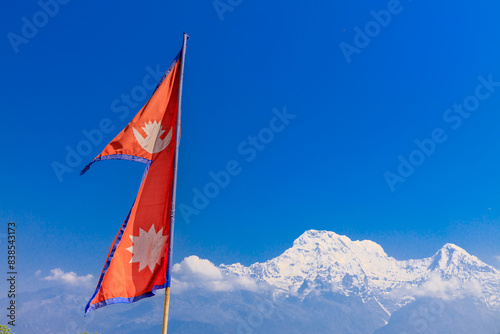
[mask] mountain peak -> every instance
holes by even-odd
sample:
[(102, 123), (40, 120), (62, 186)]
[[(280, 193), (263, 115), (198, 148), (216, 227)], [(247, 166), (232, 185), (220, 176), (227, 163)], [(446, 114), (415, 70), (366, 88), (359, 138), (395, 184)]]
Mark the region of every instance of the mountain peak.
[(452, 243), (447, 243), (440, 249), (453, 252), (454, 251), (458, 251), (462, 252), (467, 253), (465, 250), (458, 246)]
[(472, 261), (476, 262), (476, 258), (468, 253), (460, 247), (454, 244), (450, 243), (446, 243), (441, 249), (439, 249), (433, 257), (434, 259), (444, 261), (448, 261), (447, 266), (449, 265), (451, 260), (462, 261)]
[(324, 252), (336, 252), (340, 251), (343, 253), (356, 253), (360, 255), (359, 252), (363, 253), (367, 252), (384, 256), (388, 256), (380, 245), (370, 240), (352, 240), (348, 237), (344, 235), (340, 235), (332, 231), (318, 230), (311, 229), (306, 231), (295, 240), (292, 248), (313, 249), (321, 250)]
[(342, 236), (332, 231), (320, 230), (311, 229), (306, 231), (301, 235), (300, 235), (298, 239), (303, 238), (320, 238), (328, 236), (329, 237), (340, 237)]
[(342, 239), (346, 241), (352, 241), (348, 237), (339, 235), (334, 232), (327, 231), (323, 230), (316, 230), (312, 229), (306, 231), (301, 235), (294, 241), (294, 245), (314, 244), (319, 242), (324, 241), (335, 239)]
[(494, 268), (489, 266), (457, 245), (450, 243), (446, 243), (442, 248), (437, 251), (433, 257), (428, 269), (432, 271), (439, 271), (446, 276), (455, 276), (458, 272), (465, 273), (477, 271), (482, 272), (495, 272)]

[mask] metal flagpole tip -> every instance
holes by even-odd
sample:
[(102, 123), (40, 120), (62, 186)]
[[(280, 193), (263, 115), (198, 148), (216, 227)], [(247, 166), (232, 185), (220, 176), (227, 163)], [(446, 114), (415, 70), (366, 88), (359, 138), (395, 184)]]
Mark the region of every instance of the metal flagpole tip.
[(188, 40), (190, 37), (186, 32), (184, 32), (182, 33), (187, 37)]

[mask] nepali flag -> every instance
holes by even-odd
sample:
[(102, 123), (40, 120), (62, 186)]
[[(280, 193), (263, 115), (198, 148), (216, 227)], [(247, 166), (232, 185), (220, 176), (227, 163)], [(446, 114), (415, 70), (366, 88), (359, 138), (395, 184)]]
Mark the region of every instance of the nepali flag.
[(113, 159), (138, 161), (147, 164), (145, 173), (136, 199), (128, 215), (122, 225), (111, 247), (95, 291), (85, 309), (85, 313), (113, 303), (130, 303), (155, 294), (155, 290), (170, 286), (169, 264), (171, 251), (170, 246), (172, 241), (171, 228), (172, 199), (174, 191), (174, 173), (177, 133), (177, 115), (178, 111), (181, 62), (179, 53), (161, 80), (151, 98), (142, 108), (129, 124), (115, 137), (93, 161), (82, 170), (81, 174), (85, 173), (94, 162)]

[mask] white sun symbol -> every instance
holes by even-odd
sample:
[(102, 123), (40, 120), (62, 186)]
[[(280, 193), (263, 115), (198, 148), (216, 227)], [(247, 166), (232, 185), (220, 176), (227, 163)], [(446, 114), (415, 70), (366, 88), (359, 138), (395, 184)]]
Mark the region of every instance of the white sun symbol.
[(129, 235), (134, 245), (126, 249), (133, 254), (133, 255), (129, 263), (134, 263), (139, 262), (139, 272), (143, 270), (147, 266), (148, 266), (152, 274), (156, 265), (161, 263), (161, 259), (164, 257), (166, 245), (169, 235), (162, 235), (163, 227), (157, 232), (156, 232), (153, 224), (148, 232), (140, 228), (139, 236)]
[(172, 136), (172, 126), (170, 130), (163, 140), (160, 138), (165, 131), (162, 127), (161, 121), (157, 122), (156, 120), (153, 122), (149, 121), (148, 123), (145, 123), (143, 129), (147, 136), (145, 138), (134, 128), (132, 128), (134, 135), (136, 139), (143, 149), (152, 154), (160, 152), (164, 150), (169, 144), (171, 140)]

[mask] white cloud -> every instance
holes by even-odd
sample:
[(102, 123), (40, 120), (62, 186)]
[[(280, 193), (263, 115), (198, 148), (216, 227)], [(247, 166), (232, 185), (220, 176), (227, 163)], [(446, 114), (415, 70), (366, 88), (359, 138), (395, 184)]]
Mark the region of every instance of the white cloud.
[(205, 259), (201, 259), (196, 256), (188, 256), (180, 263), (173, 265), (172, 270), (172, 293), (181, 293), (188, 290), (198, 288), (207, 290), (212, 292), (244, 290), (256, 291), (262, 287), (253, 279), (246, 276), (240, 276), (227, 274), (223, 272), (211, 262)]
[(499, 263), (500, 261), (500, 255), (498, 255), (493, 257), (496, 259)]
[(73, 286), (77, 286), (88, 285), (94, 279), (93, 275), (89, 274), (85, 276), (79, 276), (74, 272), (69, 272), (65, 273), (62, 269), (56, 268), (51, 270), (50, 269), (51, 275), (47, 276), (42, 279), (52, 281), (58, 281)]
[(467, 297), (480, 297), (482, 293), (482, 289), (480, 283), (475, 279), (464, 281), (454, 277), (446, 280), (441, 277), (438, 273), (435, 273), (430, 275), (427, 280), (417, 286), (413, 286), (407, 285), (401, 288), (395, 290), (391, 293), (393, 296), (398, 298), (403, 297), (426, 297), (439, 298), (445, 300), (450, 300)]

